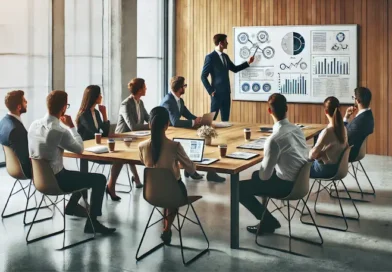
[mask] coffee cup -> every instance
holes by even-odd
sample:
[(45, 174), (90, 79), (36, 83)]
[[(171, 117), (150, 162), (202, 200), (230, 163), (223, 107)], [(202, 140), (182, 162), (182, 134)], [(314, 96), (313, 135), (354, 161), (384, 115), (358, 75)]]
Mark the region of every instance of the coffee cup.
[(222, 144), (218, 145), (218, 147), (220, 152), (220, 156), (221, 158), (226, 157), (227, 149), (227, 145), (225, 144)]
[(125, 138), (123, 139), (124, 143), (126, 146), (127, 147), (129, 148), (133, 140), (133, 139), (129, 137), (130, 138)]
[(115, 148), (115, 140), (113, 139), (108, 139), (108, 143), (107, 141), (108, 144), (109, 152), (114, 152)]
[(249, 128), (245, 128), (244, 131), (244, 136), (245, 140), (249, 141), (251, 138), (251, 129)]
[(101, 144), (102, 134), (100, 133), (95, 133), (95, 140), (96, 144)]

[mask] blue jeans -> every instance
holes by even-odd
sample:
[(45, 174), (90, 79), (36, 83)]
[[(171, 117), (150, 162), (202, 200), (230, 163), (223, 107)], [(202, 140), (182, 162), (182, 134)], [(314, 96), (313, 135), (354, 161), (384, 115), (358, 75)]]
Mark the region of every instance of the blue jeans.
[(339, 164), (323, 164), (316, 160), (313, 163), (310, 170), (310, 178), (332, 178), (336, 173), (338, 169)]

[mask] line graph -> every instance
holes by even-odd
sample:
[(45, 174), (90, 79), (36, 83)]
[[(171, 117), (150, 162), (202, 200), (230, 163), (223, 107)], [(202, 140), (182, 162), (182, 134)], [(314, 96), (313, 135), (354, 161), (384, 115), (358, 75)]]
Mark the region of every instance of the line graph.
[(285, 69), (291, 70), (291, 68), (298, 68), (298, 65), (302, 70), (303, 68), (303, 70), (307, 68), (307, 64), (304, 62), (302, 62), (303, 58), (301, 58), (298, 62), (292, 63), (291, 63), (288, 65), (284, 63), (281, 63), (280, 65), (280, 69), (283, 70), (287, 70)]

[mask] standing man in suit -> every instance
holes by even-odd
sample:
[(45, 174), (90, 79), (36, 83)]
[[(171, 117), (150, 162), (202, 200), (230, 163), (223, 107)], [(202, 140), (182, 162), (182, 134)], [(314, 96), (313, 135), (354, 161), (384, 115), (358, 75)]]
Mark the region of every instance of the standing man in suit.
[(14, 152), (18, 158), (24, 173), (27, 178), (32, 178), (31, 167), (31, 163), (29, 154), (28, 149), (28, 142), (27, 131), (24, 126), (21, 119), (21, 114), (26, 113), (27, 111), (27, 101), (24, 96), (24, 91), (20, 90), (16, 90), (8, 93), (5, 98), (5, 104), (9, 111), (6, 115), (0, 122), (0, 144), (10, 147)]
[[(236, 73), (247, 68), (254, 60), (253, 55), (248, 61), (237, 66), (233, 64), (228, 55), (223, 52), (227, 47), (228, 44), (227, 39), (227, 35), (223, 34), (216, 34), (213, 38), (215, 46), (216, 46), (214, 51), (206, 56), (201, 76), (203, 84), (211, 98), (211, 112), (216, 112), (214, 120), (217, 118), (219, 111), (221, 111), (221, 117), (222, 121), (229, 121), (231, 102), (231, 95), (229, 75), (229, 70)], [(208, 79), (208, 75), (211, 75), (211, 84)]]
[[(185, 83), (185, 78), (181, 76), (175, 76), (170, 80), (171, 91), (164, 98), (161, 104), (161, 106), (165, 107), (169, 113), (170, 125), (176, 127), (188, 128), (197, 127), (201, 125), (202, 117), (197, 117), (190, 112), (185, 105), (183, 100), (181, 97), (185, 92), (185, 88), (188, 86)], [(221, 177), (214, 172), (207, 172), (207, 180), (211, 181), (220, 182), (225, 181), (225, 178)], [(185, 176), (188, 177), (190, 176), (194, 179), (201, 179), (203, 175), (200, 175), (196, 172), (191, 175), (185, 172)], [(181, 120), (181, 116), (187, 119), (188, 120)]]
[[(353, 147), (350, 152), (349, 161), (353, 161), (357, 156), (359, 152), (361, 146), (363, 142), (369, 135), (373, 133), (374, 129), (374, 120), (372, 112), (369, 106), (372, 98), (371, 92), (368, 88), (364, 87), (359, 87), (354, 90), (354, 106), (349, 107), (346, 111), (344, 122), (346, 126), (348, 135), (348, 142), (350, 146), (353, 145)], [(358, 110), (358, 112), (351, 122), (349, 122), (350, 117)]]

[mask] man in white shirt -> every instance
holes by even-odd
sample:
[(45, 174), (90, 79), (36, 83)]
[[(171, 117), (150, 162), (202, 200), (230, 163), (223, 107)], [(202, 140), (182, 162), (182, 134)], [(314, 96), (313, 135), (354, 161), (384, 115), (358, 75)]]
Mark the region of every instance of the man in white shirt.
[[(34, 121), (29, 128), (28, 136), (30, 157), (36, 159), (43, 159), (48, 161), (54, 173), (60, 188), (65, 192), (70, 192), (84, 188), (92, 188), (91, 199), (90, 213), (93, 223), (87, 219), (84, 230), (85, 233), (93, 233), (95, 229), (96, 233), (108, 234), (113, 233), (115, 229), (106, 227), (97, 221), (97, 216), (102, 215), (101, 211), (103, 198), (106, 182), (105, 176), (101, 174), (79, 172), (66, 170), (63, 165), (63, 154), (65, 149), (72, 152), (80, 154), (84, 151), (84, 145), (81, 136), (78, 134), (71, 117), (65, 114), (66, 110), (69, 106), (67, 93), (63, 91), (52, 91), (47, 97), (47, 104), (48, 112), (44, 118)], [(71, 197), (66, 209), (71, 210), (77, 207), (77, 202), (79, 199), (76, 194)], [(65, 129), (60, 125), (60, 121), (69, 128)]]
[[(269, 106), (268, 110), (274, 121), (273, 131), (270, 137), (266, 141), (264, 148), (264, 158), (261, 164), (260, 171), (253, 172), (252, 179), (240, 182), (240, 202), (260, 221), (265, 208), (264, 217), (258, 233), (260, 235), (264, 233), (273, 233), (275, 229), (280, 227), (278, 220), (257, 200), (256, 196), (271, 197), (284, 197), (291, 193), (295, 179), (301, 168), (307, 161), (307, 151), (306, 139), (300, 128), (290, 123), (286, 117), (287, 109), (287, 102), (285, 97), (281, 94), (275, 93), (270, 96), (268, 102)], [(249, 232), (256, 233), (259, 225), (246, 227)]]

